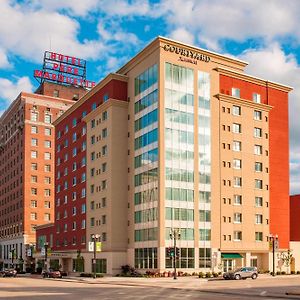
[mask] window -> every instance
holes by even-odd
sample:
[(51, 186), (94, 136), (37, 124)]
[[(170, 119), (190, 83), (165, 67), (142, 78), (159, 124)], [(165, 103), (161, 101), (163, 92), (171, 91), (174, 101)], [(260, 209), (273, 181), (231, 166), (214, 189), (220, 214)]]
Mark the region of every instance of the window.
[(51, 184), (51, 178), (49, 177), (45, 177), (44, 179), (44, 183), (47, 184)]
[(77, 155), (77, 148), (75, 148), (77, 147), (73, 148), (72, 153), (73, 157)]
[(101, 184), (102, 191), (103, 190), (107, 188), (107, 181), (105, 180), (103, 180)]
[(242, 196), (240, 195), (234, 195), (234, 205), (241, 205), (242, 203)]
[(51, 193), (50, 189), (45, 189), (44, 192), (44, 196), (50, 196)]
[(37, 134), (38, 132), (38, 127), (36, 126), (31, 126), (31, 133), (33, 134)]
[(232, 109), (232, 114), (235, 115), (241, 115), (241, 107), (240, 106), (236, 106), (234, 105)]
[(81, 182), (85, 182), (86, 180), (86, 173), (82, 173), (81, 180)]
[(34, 122), (38, 121), (38, 113), (36, 112), (31, 112), (31, 119), (30, 117), (31, 121), (36, 121)]
[(233, 168), (236, 169), (241, 169), (242, 167), (242, 161), (239, 159), (234, 159), (233, 162)]
[(263, 198), (261, 197), (255, 197), (255, 206), (258, 207), (262, 207), (263, 205)]
[(263, 241), (263, 232), (255, 232), (255, 241), (260, 241), (258, 242)]
[(104, 207), (106, 207), (106, 198), (102, 198), (101, 202), (101, 206)]
[(91, 136), (91, 144), (94, 144), (95, 142), (95, 135)]
[(107, 92), (105, 95), (104, 93), (103, 100), (105, 103), (109, 98), (109, 96)]
[(255, 162), (255, 171), (258, 172), (262, 172), (263, 166), (264, 165), (260, 162)]
[(76, 192), (72, 192), (72, 200), (76, 200), (77, 196), (77, 193)]
[(255, 217), (255, 224), (262, 224), (263, 222), (263, 215), (261, 214), (256, 214)]
[(103, 156), (107, 155), (107, 146), (106, 145), (102, 147), (102, 154)]
[(44, 220), (46, 221), (50, 221), (50, 214), (49, 213), (45, 213), (44, 216)]
[(30, 215), (30, 219), (33, 220), (37, 220), (37, 213), (31, 213)]
[(260, 145), (254, 145), (254, 154), (258, 155), (262, 155), (262, 146)]
[(82, 220), (81, 224), (81, 228), (84, 229), (86, 228), (86, 221), (84, 220)]
[(257, 110), (254, 110), (254, 120), (262, 120), (262, 112)]
[(106, 224), (106, 215), (102, 215), (102, 224)]
[(242, 185), (242, 178), (240, 177), (234, 177), (234, 186), (237, 187), (241, 187)]
[(45, 135), (47, 136), (51, 136), (51, 129), (49, 128), (45, 128)]
[(260, 128), (255, 127), (254, 130), (254, 137), (258, 137), (261, 138), (262, 136), (262, 129)]
[(72, 184), (74, 187), (77, 183), (77, 178), (75, 177), (74, 176), (72, 180)]
[(257, 103), (261, 103), (261, 95), (256, 93), (253, 93), (252, 96), (253, 102)]
[(37, 158), (38, 154), (37, 151), (31, 151), (31, 158)]
[(92, 228), (95, 224), (95, 219), (94, 218), (90, 218), (90, 225)]
[(234, 213), (234, 223), (242, 223), (242, 214), (240, 213)]
[(51, 115), (47, 114), (45, 114), (44, 118), (44, 122), (48, 124), (52, 123), (51, 122)]
[(51, 206), (50, 202), (51, 201), (44, 201), (44, 208), (48, 208), (48, 209), (51, 207), (50, 204)]
[(44, 159), (46, 160), (50, 160), (51, 158), (51, 153), (47, 152), (45, 152), (44, 155)]
[(84, 204), (82, 204), (81, 208), (81, 212), (82, 214), (86, 213), (86, 205)]
[(37, 206), (37, 201), (35, 200), (31, 200), (31, 208), (36, 208)]
[(92, 110), (95, 110), (97, 107), (96, 103), (93, 103), (92, 106)]
[(66, 125), (65, 128), (65, 133), (69, 132), (68, 131), (68, 125)]
[(234, 241), (241, 241), (242, 239), (242, 232), (240, 231), (234, 231)]
[(38, 163), (31, 163), (31, 170), (37, 170), (38, 165), (36, 164)]
[(210, 241), (211, 239), (211, 229), (200, 229), (199, 232), (199, 240), (202, 241)]
[(87, 158), (83, 157), (81, 163), (81, 167), (85, 166), (86, 164), (86, 159)]
[(53, 90), (53, 97), (59, 97), (59, 90), (55, 90), (57, 89)]
[(37, 183), (37, 176), (31, 176), (31, 182), (33, 183)]
[(75, 171), (77, 168), (77, 163), (75, 162), (73, 162), (72, 169), (72, 171)]
[(72, 230), (76, 230), (76, 221), (73, 221), (72, 226)]
[(45, 148), (51, 148), (51, 141), (47, 140), (43, 142), (45, 143), (44, 144)]
[(92, 119), (91, 122), (91, 128), (94, 128), (95, 126), (95, 119)]
[(102, 138), (106, 138), (108, 134), (107, 128), (104, 128), (102, 131)]
[(75, 118), (73, 118), (72, 125), (74, 128), (77, 124), (77, 119)]
[(103, 121), (107, 120), (108, 116), (108, 112), (106, 111), (105, 110), (102, 114), (102, 119)]
[(86, 194), (86, 190), (84, 187), (81, 191), (81, 198), (85, 198)]
[(233, 141), (233, 151), (241, 151), (241, 142), (239, 141)]
[(82, 136), (86, 135), (86, 127), (84, 125), (82, 128)]
[(75, 131), (72, 136), (72, 140), (74, 143), (77, 139), (77, 135)]
[(263, 181), (259, 179), (255, 179), (255, 188), (258, 189), (262, 189), (263, 187)]
[(107, 168), (107, 163), (103, 163), (102, 166), (102, 172), (105, 172)]
[(81, 147), (82, 152), (83, 151), (87, 150), (86, 149), (86, 143), (84, 140)]
[(45, 172), (50, 172), (51, 170), (51, 166), (49, 165), (45, 165), (44, 168)]
[(72, 214), (73, 216), (76, 215), (76, 207), (72, 207)]
[(84, 118), (87, 114), (86, 110), (85, 112), (84, 110), (82, 113), (82, 118)]
[(232, 96), (235, 97), (240, 98), (240, 89), (236, 88), (232, 88)]
[(235, 123), (233, 123), (232, 129), (234, 133), (241, 133), (241, 124)]

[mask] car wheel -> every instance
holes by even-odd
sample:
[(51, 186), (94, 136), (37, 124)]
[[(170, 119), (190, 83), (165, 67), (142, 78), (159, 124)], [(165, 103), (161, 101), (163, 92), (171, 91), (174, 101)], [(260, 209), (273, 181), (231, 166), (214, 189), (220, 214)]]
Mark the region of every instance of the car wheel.
[(254, 280), (257, 278), (257, 274), (254, 274), (250, 277)]
[(236, 279), (234, 280), (240, 280), (241, 278), (242, 277), (238, 274), (236, 274), (234, 278)]

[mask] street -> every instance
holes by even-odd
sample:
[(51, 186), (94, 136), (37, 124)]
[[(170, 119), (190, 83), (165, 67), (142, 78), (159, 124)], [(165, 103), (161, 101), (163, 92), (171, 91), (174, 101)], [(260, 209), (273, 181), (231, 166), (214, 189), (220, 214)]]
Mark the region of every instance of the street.
[[(181, 277), (176, 280), (169, 278), (129, 278), (109, 277), (97, 279), (66, 278), (62, 279), (42, 279), (39, 277), (34, 277), (0, 278), (0, 299), (30, 299), (34, 300), (39, 299), (47, 300), (54, 299), (70, 299), (74, 300), (79, 299), (87, 299), (91, 300), (96, 299), (201, 299), (255, 299), (263, 297), (269, 299), (300, 299), (300, 276), (285, 276), (273, 278), (269, 276), (262, 276), (256, 280), (227, 281), (223, 280), (209, 281), (192, 277)], [(286, 292), (294, 294), (299, 295), (286, 295)]]

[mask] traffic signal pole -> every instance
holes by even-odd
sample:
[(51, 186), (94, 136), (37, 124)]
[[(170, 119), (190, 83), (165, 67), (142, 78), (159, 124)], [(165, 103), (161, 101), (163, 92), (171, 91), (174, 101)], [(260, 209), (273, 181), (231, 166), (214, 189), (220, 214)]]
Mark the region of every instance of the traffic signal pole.
[(177, 279), (176, 268), (176, 253), (177, 255), (176, 251), (177, 253), (176, 248), (176, 234), (172, 235), (174, 236), (174, 250), (173, 248), (174, 254), (173, 258), (174, 270), (174, 275), (173, 279), (175, 280)]

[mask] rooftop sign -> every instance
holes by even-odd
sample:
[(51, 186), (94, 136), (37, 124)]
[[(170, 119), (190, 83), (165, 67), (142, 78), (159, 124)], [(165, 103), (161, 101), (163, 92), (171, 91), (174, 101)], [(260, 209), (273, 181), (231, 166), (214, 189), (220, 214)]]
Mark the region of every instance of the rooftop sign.
[(208, 62), (210, 61), (210, 57), (204, 54), (198, 52), (185, 49), (180, 47), (167, 44), (166, 43), (163, 47), (164, 50), (170, 52), (180, 55), (179, 60), (182, 61), (189, 62), (195, 64), (197, 64), (197, 61), (201, 61)]
[(95, 86), (95, 82), (86, 80), (86, 61), (82, 59), (49, 51), (45, 51), (44, 55), (43, 68), (42, 70), (34, 70), (34, 77), (41, 83), (45, 81), (55, 82), (64, 85), (68, 85), (79, 86), (85, 88), (91, 88)]

